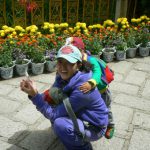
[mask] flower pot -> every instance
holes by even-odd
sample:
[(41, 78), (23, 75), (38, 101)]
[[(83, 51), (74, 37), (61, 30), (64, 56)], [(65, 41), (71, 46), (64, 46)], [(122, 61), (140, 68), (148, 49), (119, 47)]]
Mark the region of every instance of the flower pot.
[(103, 58), (105, 62), (112, 62), (114, 58), (114, 53), (115, 55), (116, 49), (114, 48), (106, 48), (102, 49)]
[(116, 51), (116, 60), (121, 61), (125, 60), (126, 58), (126, 51)]
[(136, 55), (137, 48), (128, 48), (126, 52), (126, 56), (129, 58), (134, 58)]
[(32, 61), (31, 68), (32, 72), (34, 75), (38, 75), (43, 73), (44, 69), (44, 66), (45, 62), (41, 63), (33, 63)]
[(56, 71), (56, 65), (57, 61), (54, 61), (46, 60), (45, 66), (45, 70), (48, 72), (52, 72)]
[(23, 59), (27, 62), (24, 64), (16, 64), (15, 66), (15, 70), (17, 74), (17, 75), (22, 76), (24, 76), (26, 74), (24, 73), (28, 71), (28, 66), (30, 62), (31, 61), (27, 59)]
[(15, 65), (15, 63), (12, 63), (14, 64), (10, 67), (4, 68), (6, 67), (0, 67), (0, 74), (2, 79), (9, 79), (13, 77), (13, 69)]
[(139, 56), (144, 57), (149, 56), (149, 51), (150, 51), (149, 47), (139, 47)]

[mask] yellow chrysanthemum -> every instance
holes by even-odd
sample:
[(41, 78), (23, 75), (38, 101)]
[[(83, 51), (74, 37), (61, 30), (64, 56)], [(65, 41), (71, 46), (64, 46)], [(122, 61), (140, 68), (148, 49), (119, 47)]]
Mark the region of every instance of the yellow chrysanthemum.
[(139, 17), (137, 20), (138, 23), (142, 21), (141, 20)]
[(54, 26), (55, 28), (59, 28), (59, 24), (55, 24)]
[(14, 31), (13, 33), (12, 31), (12, 35), (15, 35), (18, 34)]
[(3, 31), (4, 30), (8, 28), (8, 27), (9, 26), (5, 25), (3, 26), (2, 27)]
[(134, 27), (134, 30), (138, 30), (138, 28), (136, 27)]
[(87, 29), (92, 30), (93, 26), (92, 27), (91, 25), (87, 27), (89, 28)]
[(5, 33), (3, 31), (1, 34), (1, 37), (4, 37), (5, 35)]
[(127, 23), (124, 21), (122, 21), (121, 24), (124, 25)]
[(31, 25), (31, 28), (35, 28), (33, 29), (38, 30), (38, 27), (35, 25)]
[(82, 28), (86, 28), (86, 23), (82, 23), (81, 26)]
[(81, 24), (82, 23), (78, 22), (77, 21), (76, 26), (80, 26)]
[(54, 33), (56, 31), (54, 29), (50, 29), (49, 31), (50, 33)]
[(54, 24), (49, 24), (49, 28), (52, 29), (54, 28)]
[(27, 28), (26, 26), (26, 31), (29, 31), (30, 30), (30, 26), (28, 26)]
[(14, 44), (14, 41), (10, 41), (10, 44)]
[(123, 25), (122, 28), (124, 29), (128, 26), (125, 25)]
[(34, 29), (33, 27), (31, 30), (32, 33), (35, 33), (36, 31), (35, 27)]
[(136, 20), (137, 19), (133, 18), (132, 17), (131, 22), (135, 23), (133, 22), (136, 22)]
[(44, 30), (48, 29), (48, 25), (44, 25), (43, 28)]
[(4, 31), (6, 34), (10, 32), (9, 28), (5, 29)]
[(22, 37), (23, 35), (23, 33), (20, 33), (19, 36)]
[(117, 21), (117, 23), (120, 23), (122, 20), (122, 18), (118, 18)]

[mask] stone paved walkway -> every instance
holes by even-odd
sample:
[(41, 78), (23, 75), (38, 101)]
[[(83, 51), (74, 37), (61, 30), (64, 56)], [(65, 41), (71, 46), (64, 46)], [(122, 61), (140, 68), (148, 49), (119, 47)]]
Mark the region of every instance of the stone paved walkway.
[[(141, 58), (127, 59), (126, 61), (109, 63), (111, 67), (115, 72), (115, 81), (111, 83), (110, 88), (112, 92), (113, 97), (113, 101), (112, 108), (116, 125), (115, 137), (110, 140), (103, 138), (96, 142), (92, 143), (94, 150), (150, 150), (150, 57)], [(20, 91), (19, 84), (23, 77), (19, 77), (8, 80), (4, 80), (0, 81), (0, 150), (63, 150), (63, 145), (58, 141), (51, 128), (49, 121), (44, 118), (36, 109), (27, 98), (26, 94)], [(39, 91), (43, 91), (43, 90), (48, 88), (54, 81), (55, 73), (51, 73), (30, 77), (36, 81)]]

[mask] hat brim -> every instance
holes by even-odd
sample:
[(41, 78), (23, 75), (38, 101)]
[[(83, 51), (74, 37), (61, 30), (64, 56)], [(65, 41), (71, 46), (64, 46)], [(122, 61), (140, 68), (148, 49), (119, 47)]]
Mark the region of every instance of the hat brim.
[(62, 54), (59, 56), (57, 56), (57, 60), (59, 58), (63, 58), (70, 62), (71, 63), (76, 63), (78, 60), (77, 59), (72, 57), (68, 55), (64, 55)]

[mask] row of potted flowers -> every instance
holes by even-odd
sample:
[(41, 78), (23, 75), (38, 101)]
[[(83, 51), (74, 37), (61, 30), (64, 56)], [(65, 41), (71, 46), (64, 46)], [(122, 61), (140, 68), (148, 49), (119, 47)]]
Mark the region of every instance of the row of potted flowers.
[[(10, 59), (12, 60), (11, 63), (7, 64), (6, 62), (7, 66), (1, 66), (0, 69), (0, 77), (3, 79), (9, 79), (13, 77), (15, 73), (18, 76), (22, 76), (26, 75), (26, 72), (29, 72), (33, 74), (34, 75), (38, 75), (43, 73), (44, 71), (47, 72), (52, 73), (50, 72), (56, 71), (56, 54), (57, 54), (56, 50), (47, 51), (47, 56), (40, 52), (36, 51), (35, 52), (34, 57), (31, 58), (33, 59), (27, 59), (27, 57), (25, 57), (25, 55), (18, 55), (20, 57), (17, 57), (17, 54), (19, 54), (20, 50), (21, 49), (16, 49), (15, 52), (16, 60), (13, 61), (11, 58), (13, 58), (9, 55), (7, 55), (7, 59), (10, 63)], [(137, 56), (145, 57), (150, 55), (150, 42), (149, 42), (147, 47), (145, 48), (141, 47), (141, 44), (137, 45), (135, 48), (131, 48), (123, 47), (119, 46), (110, 48), (111, 47), (104, 48), (102, 49), (102, 53), (99, 53), (98, 58), (100, 58), (104, 60), (106, 62), (112, 62), (116, 57), (116, 60), (121, 61), (126, 59), (126, 55), (128, 59), (129, 58), (133, 58)], [(1, 56), (3, 57), (4, 56), (0, 55)]]
[(12, 61), (12, 64), (8, 67), (0, 67), (0, 77), (3, 79), (9, 79), (16, 75), (17, 76), (25, 76), (26, 74), (26, 72), (28, 72), (34, 75), (38, 75), (44, 73), (42, 72), (46, 72), (50, 73), (55, 71), (56, 67), (56, 60), (52, 60), (47, 57), (44, 58), (44, 59), (37, 63), (31, 60), (27, 59), (22, 59), (23, 62), (21, 63), (16, 61)]
[(102, 49), (102, 53), (99, 54), (103, 56), (100, 56), (100, 58), (101, 58), (106, 62), (112, 62), (114, 59), (118, 61), (122, 61), (126, 59), (127, 58), (135, 58), (137, 56), (142, 57), (146, 57), (150, 55), (150, 44), (149, 42), (147, 47), (141, 47), (141, 44), (139, 44), (132, 48), (123, 47), (121, 48), (123, 49), (117, 49), (122, 47), (116, 47), (108, 48), (106, 48)]

